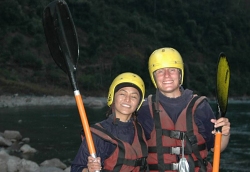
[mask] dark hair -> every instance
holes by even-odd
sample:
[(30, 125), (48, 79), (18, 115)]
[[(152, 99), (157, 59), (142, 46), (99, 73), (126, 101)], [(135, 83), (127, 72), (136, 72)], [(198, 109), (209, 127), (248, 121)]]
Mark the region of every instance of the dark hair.
[[(111, 106), (106, 113), (106, 118), (108, 118), (112, 113), (112, 106)], [(134, 122), (137, 118), (137, 111), (134, 111), (132, 114), (131, 118), (133, 118)]]

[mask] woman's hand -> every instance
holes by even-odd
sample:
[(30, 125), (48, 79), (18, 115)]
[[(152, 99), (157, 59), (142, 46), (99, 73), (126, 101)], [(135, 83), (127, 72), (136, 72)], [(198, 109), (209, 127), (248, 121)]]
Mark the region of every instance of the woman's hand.
[(88, 171), (91, 172), (100, 171), (102, 169), (101, 165), (100, 161), (101, 163), (101, 161), (100, 157), (94, 158), (91, 156), (88, 157), (88, 162), (87, 167), (88, 165)]

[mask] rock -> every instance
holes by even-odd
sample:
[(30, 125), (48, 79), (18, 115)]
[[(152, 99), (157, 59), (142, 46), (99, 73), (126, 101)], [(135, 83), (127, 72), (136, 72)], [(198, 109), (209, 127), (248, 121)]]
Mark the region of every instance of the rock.
[(71, 168), (72, 167), (68, 167), (63, 171), (66, 172), (70, 172)]
[(30, 138), (24, 138), (23, 137), (22, 142), (27, 143), (31, 142), (30, 141)]
[(68, 167), (58, 159), (56, 158), (54, 158), (50, 160), (46, 160), (40, 164), (40, 166), (51, 167), (57, 167), (61, 169), (64, 169)]
[(9, 146), (6, 150), (10, 151), (7, 153), (20, 152), (20, 149), (21, 145), (17, 142), (13, 142), (11, 146)]
[[(40, 166), (35, 162), (29, 160), (27, 160), (31, 158), (25, 156), (33, 156), (33, 152), (34, 153), (38, 151), (27, 144), (30, 140), (29, 138), (22, 138), (21, 134), (17, 131), (5, 130), (4, 133), (0, 133), (0, 172), (70, 172), (71, 167), (68, 167), (58, 159), (56, 158), (50, 159), (52, 160), (47, 160), (40, 164)], [(15, 153), (15, 156), (12, 156), (11, 153)]]
[[(55, 105), (76, 105), (76, 103), (73, 95), (71, 96), (66, 95), (64, 96), (41, 96), (12, 96), (0, 95), (0, 108), (12, 107), (29, 106), (38, 106), (40, 105), (44, 106)], [(107, 101), (106, 97), (88, 97), (82, 96), (83, 98), (83, 102), (88, 106), (89, 102), (90, 104), (90, 106), (96, 108), (101, 108), (105, 106), (106, 106), (106, 101)], [(19, 118), (18, 123), (22, 123), (22, 120), (20, 119)]]
[(0, 171), (3, 172), (7, 172), (8, 169), (7, 164), (7, 163), (9, 156), (6, 152), (7, 151), (1, 150), (0, 153)]
[(14, 139), (15, 140), (21, 140), (22, 138), (22, 137), (19, 131), (5, 130), (3, 134), (5, 136), (3, 137), (10, 140)]
[(7, 163), (8, 172), (17, 172), (18, 170), (21, 159), (17, 157), (13, 156), (9, 156)]
[(89, 102), (88, 106), (92, 108), (101, 108), (105, 105), (104, 104), (101, 100), (94, 100), (90, 102)]
[(19, 172), (39, 172), (40, 170), (40, 168), (37, 163), (27, 160), (23, 159), (20, 161), (19, 168)]
[(1, 136), (0, 137), (0, 146), (11, 146), (12, 144), (12, 142), (10, 140), (6, 139)]
[(19, 149), (24, 153), (33, 153), (37, 152), (36, 149), (35, 149), (31, 147), (27, 144), (25, 144)]
[(56, 167), (49, 167), (44, 166), (40, 167), (40, 172), (63, 172), (65, 171), (61, 169)]
[(8, 172), (7, 169), (7, 164), (2, 162), (1, 158), (0, 160), (0, 171), (3, 172)]

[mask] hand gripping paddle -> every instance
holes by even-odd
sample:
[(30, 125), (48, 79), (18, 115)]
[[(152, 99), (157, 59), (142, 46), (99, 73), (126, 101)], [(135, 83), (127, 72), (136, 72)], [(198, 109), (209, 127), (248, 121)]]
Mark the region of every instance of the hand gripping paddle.
[[(217, 106), (218, 108), (217, 119), (226, 115), (228, 100), (229, 81), (230, 79), (230, 71), (228, 63), (226, 57), (224, 53), (220, 53), (219, 58), (217, 72)], [(218, 127), (220, 128), (216, 128), (215, 141), (214, 147), (213, 166), (213, 172), (218, 172), (219, 170), (220, 157), (221, 141), (222, 136), (221, 131), (222, 127)]]
[(96, 153), (92, 137), (90, 130), (88, 121), (85, 110), (80, 92), (77, 87), (77, 84), (75, 78), (77, 66), (79, 55), (79, 48), (77, 35), (74, 23), (70, 12), (67, 3), (63, 0), (55, 0), (48, 4), (44, 10), (43, 17), (43, 25), (46, 38), (51, 55), (57, 65), (66, 73), (67, 73), (74, 91), (75, 98), (80, 116), (85, 135), (85, 136), (90, 154), (92, 157), (96, 158)]

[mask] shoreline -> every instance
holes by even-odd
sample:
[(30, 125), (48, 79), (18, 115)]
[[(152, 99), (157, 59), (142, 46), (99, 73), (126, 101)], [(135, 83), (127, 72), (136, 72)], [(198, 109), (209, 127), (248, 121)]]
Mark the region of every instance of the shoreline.
[[(13, 107), (30, 106), (40, 106), (57, 105), (68, 106), (72, 105), (76, 105), (76, 101), (74, 96), (65, 95), (63, 96), (20, 96), (16, 94), (11, 96), (7, 95), (1, 95), (0, 98), (0, 108), (9, 108)], [(101, 108), (105, 106), (106, 106), (106, 98), (104, 97), (86, 97), (82, 96), (82, 98), (84, 105), (91, 107)]]
[[(32, 96), (28, 95), (24, 96), (20, 96), (17, 94), (13, 94), (15, 95), (1, 95), (0, 98), (0, 108), (10, 108), (14, 107), (33, 106), (41, 106), (58, 105), (67, 106), (76, 105), (75, 97), (73, 95), (71, 96), (67, 95), (61, 96)], [(96, 108), (101, 108), (106, 106), (106, 97), (88, 97), (82, 96), (82, 99), (85, 107), (86, 106)], [(236, 97), (234, 98), (230, 98), (228, 99), (228, 103), (250, 103), (250, 98), (248, 97)], [(215, 103), (216, 102), (216, 98), (208, 98), (209, 102)]]

